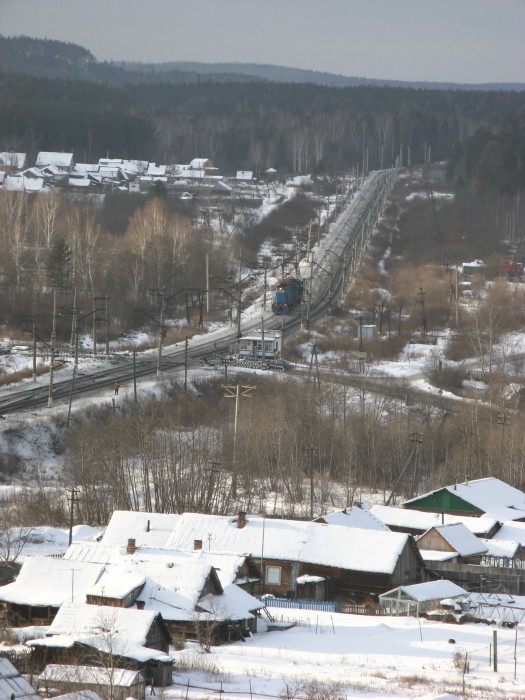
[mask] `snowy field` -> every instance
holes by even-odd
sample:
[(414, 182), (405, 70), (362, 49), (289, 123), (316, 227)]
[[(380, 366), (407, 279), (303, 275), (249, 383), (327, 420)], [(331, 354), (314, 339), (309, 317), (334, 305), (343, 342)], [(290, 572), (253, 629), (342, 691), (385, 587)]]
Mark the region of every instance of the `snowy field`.
[[(278, 620), (294, 621), (295, 626), (289, 629), (259, 633), (246, 640), (212, 649), (211, 655), (188, 649), (177, 655), (176, 667), (186, 664), (187, 669), (174, 673), (175, 687), (166, 690), (165, 697), (170, 699), (216, 697), (221, 686), (225, 698), (249, 699), (262, 697), (305, 698), (311, 682), (319, 684), (329, 693), (322, 698), (373, 699), (435, 698), (445, 693), (468, 698), (506, 698), (515, 700), (525, 697), (525, 630), (521, 627), (516, 630), (497, 628), (498, 671), (494, 672), (491, 660), (491, 648), (495, 627), (482, 624), (455, 625), (403, 617), (375, 617), (270, 608), (271, 614)], [(516, 638), (518, 663), (515, 668), (514, 658)], [(463, 673), (465, 656), (468, 660), (468, 673)]]

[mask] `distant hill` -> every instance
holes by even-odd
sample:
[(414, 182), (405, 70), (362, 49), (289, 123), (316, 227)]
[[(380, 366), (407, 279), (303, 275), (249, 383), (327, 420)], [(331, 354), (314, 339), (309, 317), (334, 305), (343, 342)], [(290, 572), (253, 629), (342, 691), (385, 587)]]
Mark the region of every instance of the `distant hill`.
[(153, 64), (98, 62), (91, 52), (76, 44), (52, 40), (35, 39), (27, 36), (7, 37), (0, 35), (0, 72), (11, 74), (21, 74), (36, 77), (54, 79), (81, 80), (118, 86), (131, 83), (144, 84), (163, 82), (171, 84), (209, 82), (242, 82), (261, 81), (263, 78), (230, 72), (226, 74), (216, 70), (203, 74), (202, 70), (196, 72), (189, 69), (180, 70), (168, 64), (160, 64), (162, 68)]
[(46, 39), (37, 39), (25, 36), (7, 37), (0, 35), (0, 72), (13, 73), (53, 79), (81, 80), (112, 85), (166, 83), (170, 84), (214, 82), (264, 82), (310, 84), (344, 88), (357, 86), (390, 87), (449, 90), (518, 91), (525, 91), (525, 83), (500, 83), (466, 84), (446, 82), (399, 81), (346, 76), (324, 72), (291, 68), (283, 66), (251, 63), (212, 63), (179, 61), (158, 63), (122, 62), (99, 62), (91, 52), (76, 44)]
[[(392, 80), (340, 75), (331, 73), (300, 69), (276, 65), (248, 63), (220, 63), (182, 62), (147, 64), (149, 70), (159, 73), (174, 71), (202, 75), (243, 76), (253, 79), (262, 79), (273, 82), (296, 83), (308, 83), (338, 87), (345, 87), (366, 85), (379, 87), (383, 86), (408, 88), (449, 90), (520, 91), (525, 90), (525, 83), (499, 83), (465, 84), (449, 82), (409, 81)], [(117, 65), (129, 70), (137, 71), (144, 68), (144, 64), (129, 62), (122, 62)]]

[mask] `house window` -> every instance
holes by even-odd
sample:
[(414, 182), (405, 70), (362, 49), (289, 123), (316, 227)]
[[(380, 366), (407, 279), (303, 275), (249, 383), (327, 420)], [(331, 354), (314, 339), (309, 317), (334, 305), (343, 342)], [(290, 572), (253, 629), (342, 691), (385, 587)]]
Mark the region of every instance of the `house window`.
[(277, 566), (266, 566), (266, 584), (271, 585), (281, 585), (281, 567)]

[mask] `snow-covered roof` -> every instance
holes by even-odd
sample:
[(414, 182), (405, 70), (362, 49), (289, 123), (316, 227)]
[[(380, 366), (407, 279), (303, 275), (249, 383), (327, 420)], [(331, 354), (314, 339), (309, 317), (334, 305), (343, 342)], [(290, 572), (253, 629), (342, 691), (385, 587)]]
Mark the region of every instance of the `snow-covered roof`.
[(27, 698), (38, 698), (36, 691), (27, 680), (22, 677), (18, 671), (7, 658), (0, 657), (0, 700), (24, 700)]
[(7, 176), (4, 181), (4, 188), (11, 191), (39, 192), (43, 190), (44, 188), (45, 181), (43, 177), (28, 177), (22, 174), (21, 175)]
[(94, 585), (86, 590), (86, 595), (98, 596), (119, 599), (123, 599), (134, 590), (144, 585), (146, 579), (141, 573), (129, 572), (124, 573), (121, 569), (115, 567), (110, 569), (106, 569)]
[(520, 522), (506, 521), (491, 539), (495, 540), (516, 541), (525, 547), (525, 522)]
[(73, 163), (73, 153), (47, 152), (39, 152), (35, 164), (38, 167), (53, 165), (63, 168), (70, 168)]
[(73, 172), (82, 173), (97, 173), (100, 167), (99, 164), (79, 163), (75, 163), (73, 170)]
[(445, 524), (451, 524), (461, 522), (474, 534), (478, 536), (489, 534), (496, 525), (498, 521), (494, 518), (486, 516), (479, 517), (461, 516), (437, 513), (425, 512), (407, 508), (400, 508), (391, 506), (377, 505), (373, 505), (370, 510), (371, 513), (388, 526), (398, 527), (402, 527), (407, 529), (425, 531), (436, 525)]
[(166, 176), (166, 165), (160, 165), (158, 166), (154, 163), (149, 163), (146, 173), (149, 176)]
[(395, 596), (399, 590), (407, 597), (418, 602), (447, 598), (455, 598), (468, 595), (467, 591), (449, 580), (445, 579), (434, 581), (398, 587), (380, 595), (379, 598), (390, 598)]
[[(460, 556), (465, 557), (473, 556), (483, 554), (487, 552), (487, 548), (483, 542), (469, 531), (462, 523), (456, 523), (452, 524), (434, 526), (432, 529), (440, 534), (443, 538)], [(417, 545), (423, 541), (426, 533), (416, 540)]]
[(164, 547), (168, 540), (178, 520), (181, 516), (176, 514), (144, 513), (133, 511), (114, 511), (101, 541), (106, 545), (125, 545), (129, 538), (135, 539), (137, 547), (145, 545), (152, 547)]
[(70, 177), (68, 180), (68, 184), (69, 186), (85, 188), (90, 187), (92, 181), (88, 178), (74, 177)]
[(143, 513), (131, 511), (115, 511), (102, 539), (104, 545), (113, 544), (124, 547), (128, 538), (135, 538), (137, 547), (149, 546), (185, 552), (193, 551), (195, 540), (201, 540), (206, 548), (206, 556), (211, 552), (242, 556), (260, 556), (264, 532), (264, 557), (366, 571), (392, 573), (400, 554), (408, 539), (409, 535), (370, 529), (364, 538), (362, 529), (298, 521), (269, 519), (258, 516), (247, 516), (245, 528), (237, 528), (237, 517), (187, 513), (180, 515)]
[(163, 652), (145, 647), (148, 634), (157, 616), (157, 612), (132, 608), (125, 608), (74, 603), (63, 603), (47, 632), (46, 638), (30, 640), (28, 644), (34, 647), (59, 646), (68, 647), (78, 643), (95, 648), (103, 652), (110, 652), (117, 655), (142, 661), (167, 657)]
[(454, 559), (458, 557), (458, 553), (454, 551), (453, 552), (438, 550), (420, 549), (420, 553), (422, 557), (425, 562), (439, 562), (448, 561)]
[(352, 507), (337, 511), (324, 515), (317, 519), (329, 524), (351, 527), (388, 531), (387, 525), (374, 515), (371, 511), (357, 507)]
[(64, 169), (52, 164), (41, 167), (43, 172), (49, 175), (56, 176), (64, 176), (68, 174)]
[(514, 558), (518, 552), (520, 547), (520, 543), (516, 541), (485, 539), (480, 539), (480, 541), (484, 543), (487, 548), (485, 555), (486, 556), (508, 558)]
[[(494, 477), (488, 477), (480, 479), (442, 487), (447, 491), (484, 512), (496, 518), (501, 522), (525, 518), (525, 493)], [(428, 493), (406, 502), (407, 506), (444, 489), (437, 489)]]
[(241, 170), (236, 172), (236, 179), (239, 180), (246, 180), (250, 181), (253, 180), (253, 171), (249, 171)]
[[(38, 678), (39, 682), (68, 682), (73, 684), (104, 685), (108, 684), (108, 678), (109, 670), (102, 667), (76, 665), (54, 664), (48, 664)], [(116, 668), (111, 668), (111, 682), (113, 686), (120, 687), (129, 687), (143, 679), (142, 675), (139, 671)]]
[(296, 581), (298, 585), (303, 585), (311, 583), (319, 583), (325, 581), (325, 577), (313, 575), (305, 574), (304, 575), (297, 577)]
[(18, 576), (14, 582), (0, 588), (0, 600), (15, 604), (25, 605), (58, 607), (66, 601), (84, 602), (87, 589), (93, 586), (102, 572), (102, 565), (85, 562), (76, 562), (40, 556), (35, 556), (25, 560)]
[(392, 573), (409, 536), (405, 534), (382, 531), (368, 530), (364, 538), (362, 529), (298, 521), (269, 519), (256, 516), (247, 516), (245, 527), (237, 527), (237, 517), (186, 513), (179, 516), (173, 531), (166, 544), (167, 547), (186, 551), (192, 548), (194, 539), (206, 540), (210, 534), (209, 544), (210, 550), (249, 555), (261, 557), (264, 536), (264, 556), (268, 558), (338, 567), (351, 570)]
[(4, 152), (0, 152), (0, 165), (12, 167), (16, 168), (21, 169), (23, 168), (26, 160), (26, 153)]
[(77, 543), (71, 544), (65, 556), (70, 561), (91, 561), (107, 565), (94, 587), (86, 592), (111, 597), (122, 597), (142, 583), (144, 584), (137, 599), (145, 603), (145, 609), (160, 612), (165, 620), (187, 620), (195, 616), (195, 606), (206, 607), (201, 596), (213, 566), (223, 590), (216, 593), (211, 610), (226, 609), (235, 613), (240, 620), (250, 617), (250, 611), (261, 607), (260, 601), (247, 594), (237, 596), (233, 589), (226, 590), (236, 579), (246, 557), (202, 550), (181, 552), (162, 548), (141, 547), (133, 554), (126, 554), (126, 548), (95, 543)]
[(205, 158), (195, 158), (190, 161), (189, 165), (189, 169), (193, 169), (197, 170), (201, 169), (205, 169), (210, 163), (209, 159)]

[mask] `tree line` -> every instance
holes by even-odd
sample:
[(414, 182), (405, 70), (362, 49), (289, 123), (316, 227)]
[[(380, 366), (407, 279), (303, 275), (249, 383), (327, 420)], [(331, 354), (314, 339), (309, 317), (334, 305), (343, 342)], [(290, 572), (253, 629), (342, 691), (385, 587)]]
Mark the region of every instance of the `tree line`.
[(286, 84), (263, 81), (223, 81), (169, 82), (165, 75), (154, 74), (151, 82), (143, 82), (144, 73), (125, 72), (124, 81), (96, 80), (89, 74), (92, 58), (81, 53), (75, 60), (69, 56), (74, 47), (66, 45), (63, 64), (78, 62), (85, 68), (80, 79), (36, 77), (25, 72), (0, 74), (0, 87), (3, 97), (0, 107), (0, 150), (26, 151), (32, 160), (39, 150), (74, 151), (76, 161), (93, 162), (104, 156), (145, 159), (159, 163), (186, 162), (199, 155), (213, 159), (225, 174), (241, 169), (252, 169), (258, 174), (271, 167), (289, 173), (327, 173), (388, 167), (399, 157), (404, 165), (447, 159), (495, 114), (505, 119), (517, 118), (523, 113), (524, 93), (508, 91), (436, 90), (370, 86), (334, 87), (304, 83)]

